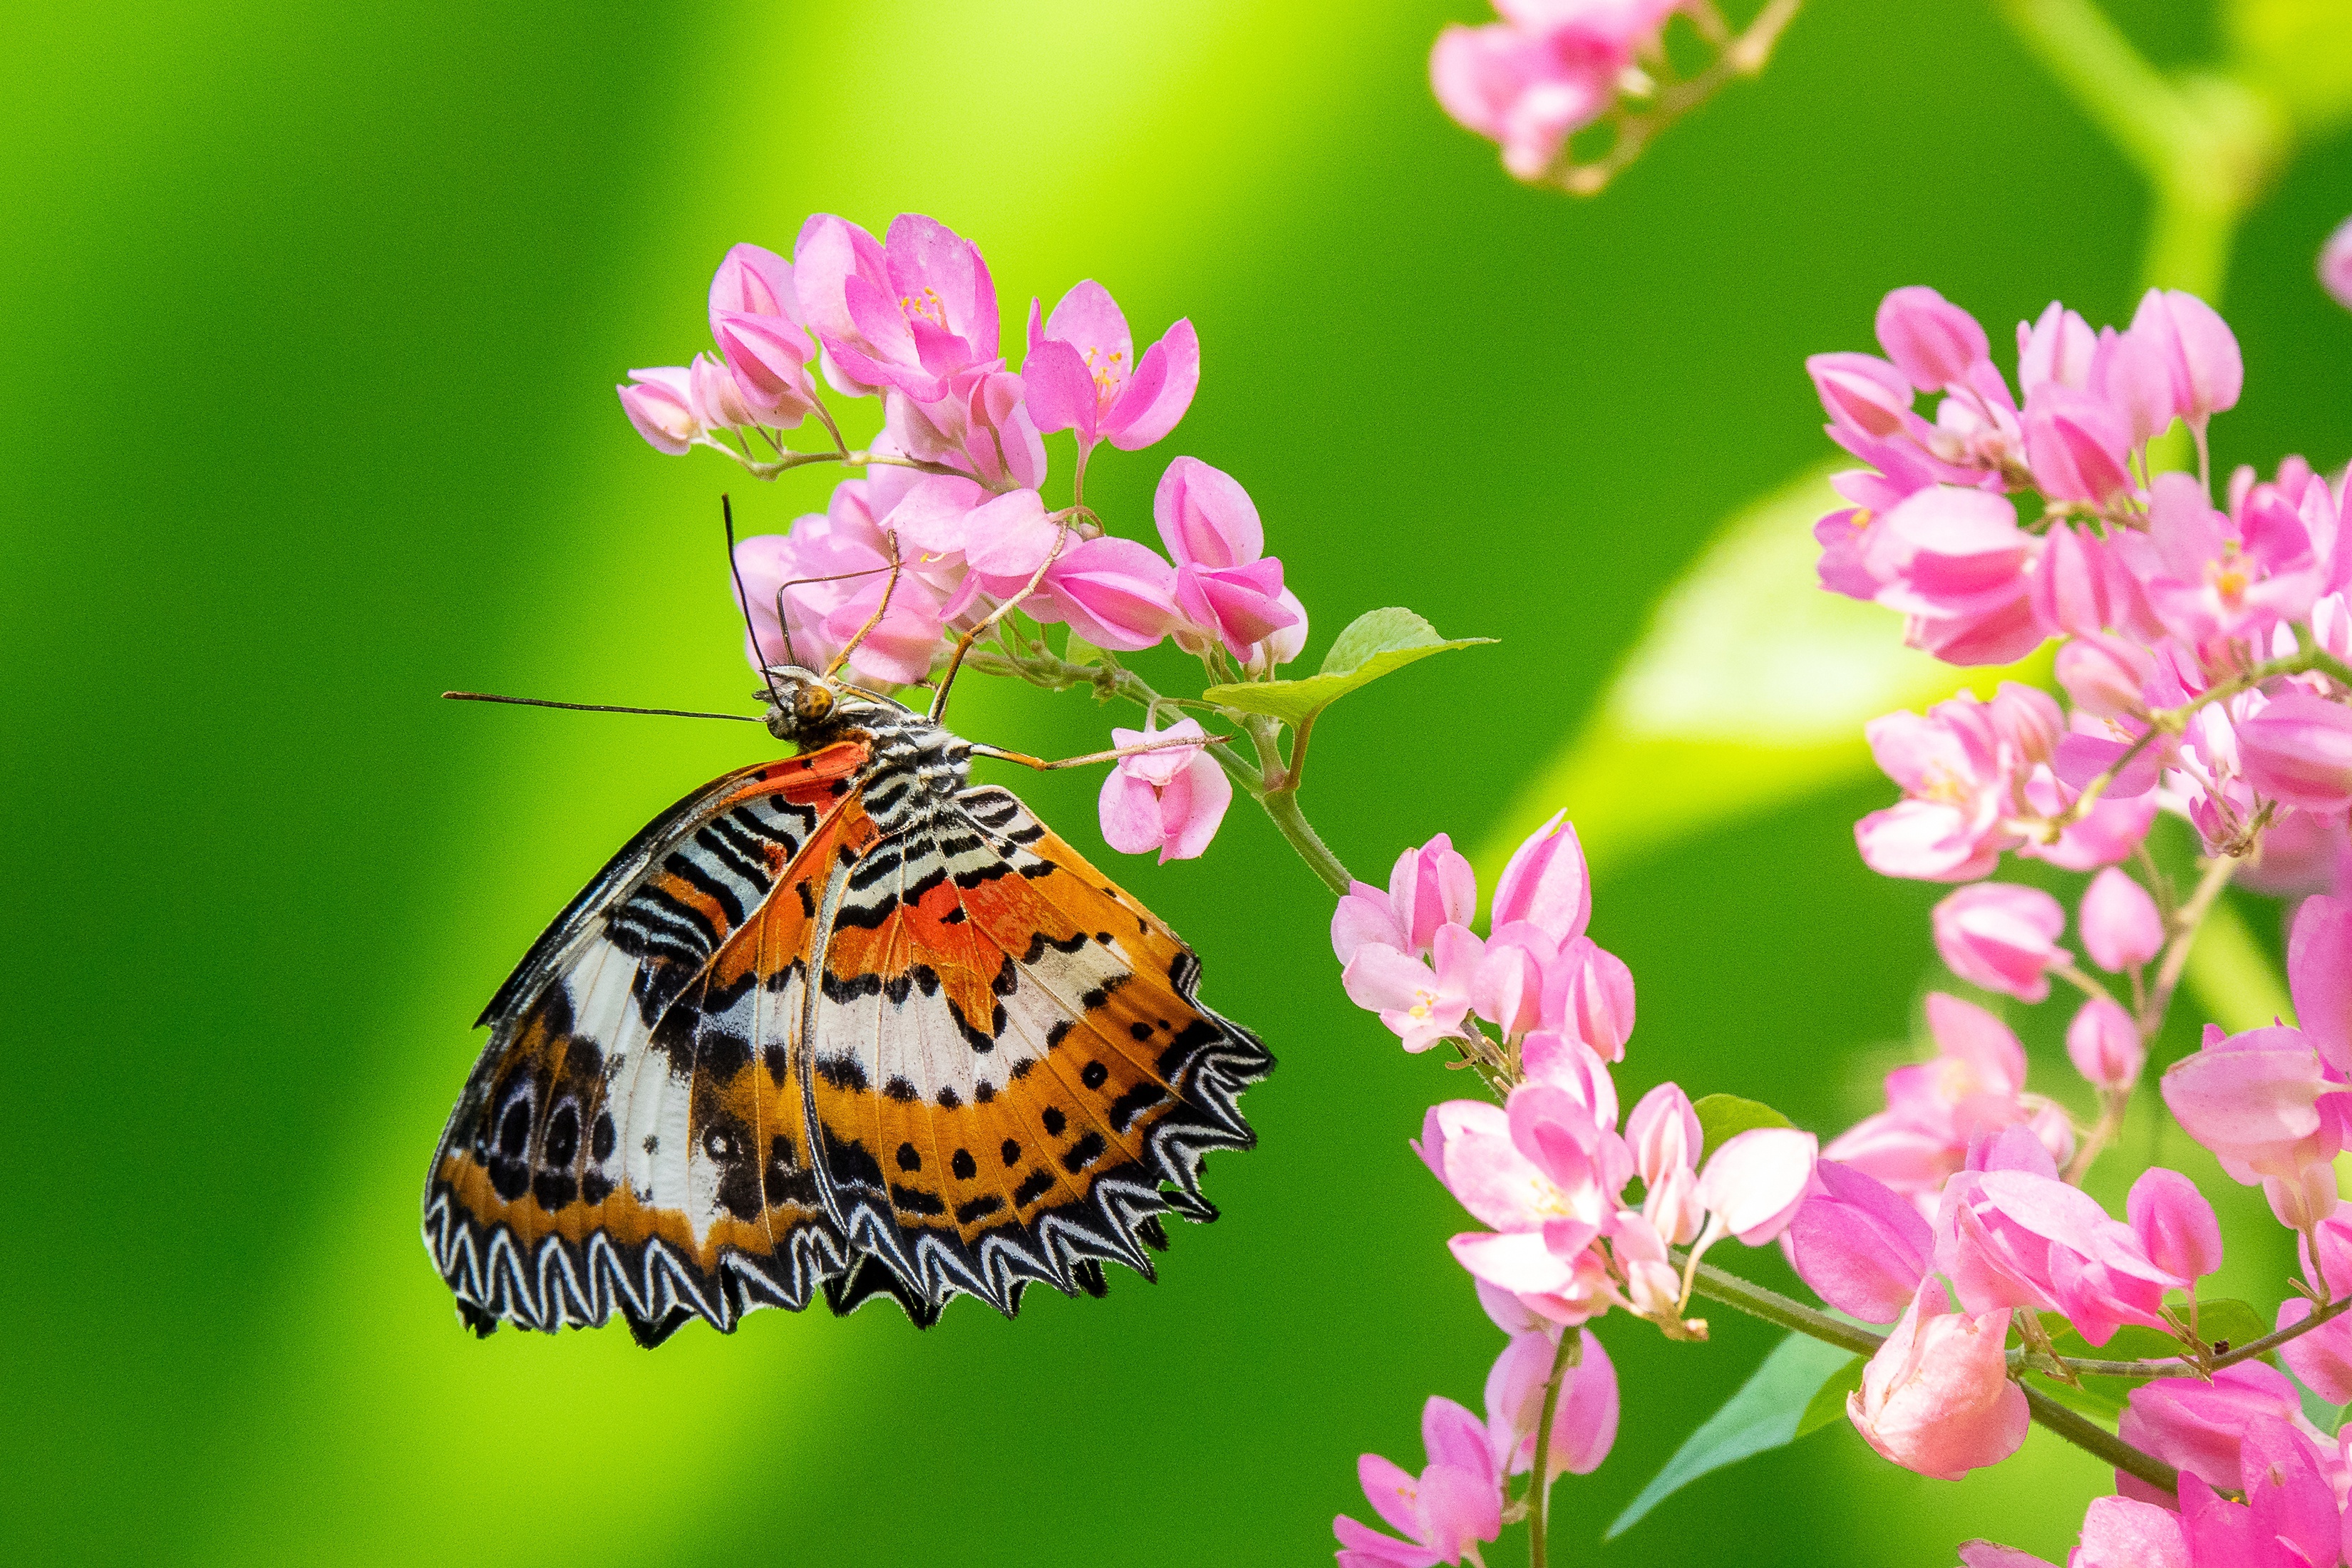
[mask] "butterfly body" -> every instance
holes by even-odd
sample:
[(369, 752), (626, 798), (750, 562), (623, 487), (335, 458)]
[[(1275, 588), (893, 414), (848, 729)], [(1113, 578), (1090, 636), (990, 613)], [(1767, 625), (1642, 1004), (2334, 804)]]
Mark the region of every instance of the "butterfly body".
[(501, 1320), (548, 1331), (622, 1317), (648, 1343), (698, 1316), (728, 1331), (751, 1309), (805, 1307), (821, 1293), (836, 1312), (887, 1293), (925, 1323), (955, 1294), (974, 1294), (1010, 1314), (1029, 1281), (1099, 1294), (1107, 1258), (1150, 1274), (1162, 1212), (1214, 1217), (1198, 1187), (1202, 1154), (1254, 1142), (1235, 1101), (1273, 1063), (1255, 1038), (1194, 1001), (1199, 966), (1191, 950), (999, 788), (970, 784), (971, 746), (899, 704), (798, 669), (778, 668), (768, 725), (801, 754), (731, 773), (684, 799), (636, 836), (549, 928), (483, 1014), (492, 1035), (447, 1124), (425, 1188), (425, 1240), (467, 1322), (486, 1333)]

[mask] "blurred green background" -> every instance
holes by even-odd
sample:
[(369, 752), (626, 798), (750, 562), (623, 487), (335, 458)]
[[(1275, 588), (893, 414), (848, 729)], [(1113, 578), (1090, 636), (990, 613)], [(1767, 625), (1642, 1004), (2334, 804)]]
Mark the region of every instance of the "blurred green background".
[[(1035, 1296), (1014, 1324), (966, 1302), (922, 1335), (883, 1308), (845, 1321), (763, 1312), (729, 1340), (697, 1326), (649, 1354), (622, 1333), (466, 1335), (415, 1236), (425, 1161), (478, 1045), (468, 1021), (547, 917), (656, 807), (760, 748), (735, 728), (441, 704), (450, 685), (622, 702), (740, 705), (751, 684), (719, 573), (719, 490), (756, 532), (821, 505), (829, 476), (754, 485), (708, 454), (661, 458), (628, 430), (610, 387), (628, 365), (681, 362), (701, 343), (708, 274), (733, 240), (786, 247), (804, 214), (929, 212), (983, 245), (1009, 315), (1094, 276), (1149, 335), (1189, 314), (1205, 343), (1202, 395), (1167, 445), (1097, 462), (1088, 498), (1137, 533), (1165, 458), (1193, 452), (1242, 478), (1318, 626), (1310, 658), (1358, 611), (1406, 602), (1450, 634), (1502, 637), (1353, 697), (1319, 730), (1309, 813), (1360, 875), (1441, 828), (1477, 845), (1596, 704), (1657, 601), (1730, 515), (1826, 454), (1801, 356), (1862, 346), (1885, 288), (1932, 281), (2004, 334), (2053, 296), (2116, 321), (2134, 301), (2148, 203), (2141, 184), (1986, 7), (1818, 0), (1769, 73), (1672, 132), (1597, 202), (1522, 190), (1429, 100), (1427, 46), (1471, 1), (838, 0), (828, 5), (20, 5), (0, 23), (0, 302), (6, 780), (10, 1237), (0, 1554), (14, 1562), (1315, 1563), (1365, 1447), (1418, 1465), (1417, 1410), (1433, 1391), (1470, 1402), (1499, 1342), (1440, 1242), (1466, 1222), (1404, 1148), (1425, 1104), (1457, 1086), (1343, 1001), (1318, 888), (1244, 805), (1207, 859), (1160, 868), (1099, 851), (1091, 776), (1016, 781), (1033, 804), (1190, 936), (1216, 1005), (1263, 1031), (1283, 1068), (1248, 1100), (1262, 1147), (1212, 1162), (1222, 1224), (1181, 1232), (1158, 1287), (1121, 1275), (1104, 1302)], [(1597, 935), (1633, 964), (1643, 999), (1625, 1098), (1663, 1079), (1766, 1097), (1828, 1134), (1864, 1111), (1912, 1023), (1935, 889), (1873, 879), (1854, 860), (1849, 824), (1888, 793), (1858, 773), (1759, 813), (1613, 855), (1600, 823)], [(1758, 1361), (1771, 1336), (1723, 1313), (1703, 1348), (1609, 1321), (1626, 1414), (1610, 1464), (1559, 1489), (1558, 1562), (1938, 1563), (1979, 1531), (2059, 1556), (2102, 1473), (2037, 1434), (2023, 1460), (1953, 1486), (1880, 1465), (1843, 1426), (1705, 1482), (1605, 1549), (1600, 1528)], [(2247, 399), (2216, 431), (2224, 460), (2347, 457), (2352, 322), (2312, 281), (2318, 240), (2352, 205), (2352, 151), (2340, 132), (2307, 146), (2243, 230), (2224, 304), (2248, 352)], [(1082, 700), (967, 684), (963, 731), (1049, 755), (1097, 746), (1107, 718)], [(2200, 5), (2136, 0), (2117, 15), (2160, 63), (2217, 55), (2224, 23)], [(2039, 1073), (2065, 1093), (2054, 1024), (2033, 1020)], [(2276, 1258), (2249, 1244), (2245, 1290), (2274, 1300)]]

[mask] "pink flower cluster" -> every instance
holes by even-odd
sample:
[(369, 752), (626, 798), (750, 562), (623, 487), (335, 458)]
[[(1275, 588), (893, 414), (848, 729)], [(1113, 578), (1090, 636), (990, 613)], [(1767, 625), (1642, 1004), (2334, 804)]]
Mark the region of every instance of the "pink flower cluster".
[(1441, 107), (1465, 127), (1500, 144), (1506, 169), (1519, 180), (1538, 180), (1551, 170), (1571, 133), (1595, 121), (1615, 102), (1637, 58), (1656, 50), (1662, 28), (1683, 0), (1495, 0), (1502, 20), (1480, 26), (1448, 26), (1433, 47), (1430, 65), (1433, 87)]
[(2264, 854), (2259, 884), (2298, 892), (2333, 884), (2344, 858), (2352, 784), (2352, 690), (2336, 679), (2352, 650), (2352, 531), (2340, 528), (2346, 485), (2289, 458), (2268, 482), (2242, 468), (2219, 508), (2198, 475), (2154, 469), (2152, 443), (2182, 420), (2203, 453), (2210, 417), (2235, 405), (2244, 379), (2239, 347), (2226, 322), (2192, 295), (2150, 290), (2127, 328), (2097, 331), (2058, 303), (2018, 328), (2017, 395), (1990, 359), (1988, 336), (1975, 319), (1928, 288), (1890, 292), (1876, 320), (1884, 356), (1828, 353), (1807, 361), (1834, 441), (1870, 466), (1835, 478), (1847, 505), (1816, 525), (1823, 586), (1902, 612), (1909, 643), (1958, 665), (2005, 663), (2061, 637), (2056, 672), (2072, 710), (2021, 687), (1876, 721), (1868, 731), (1875, 755), (1906, 798), (1857, 828), (1864, 859), (1885, 874), (1959, 881), (1983, 875), (2009, 849), (2077, 869), (2115, 863), (2136, 848), (2159, 806), (2189, 817), (2212, 854)]
[[(1184, 320), (1140, 353), (1115, 300), (1093, 280), (1074, 286), (1049, 314), (1031, 301), (1025, 356), (1016, 370), (1003, 357), (994, 283), (977, 247), (927, 216), (900, 216), (882, 241), (840, 217), (819, 214), (803, 226), (791, 261), (752, 244), (730, 249), (710, 285), (709, 321), (716, 349), (687, 365), (635, 371), (618, 394), (630, 421), (656, 449), (677, 455), (699, 444), (722, 452), (764, 478), (819, 459), (866, 464), (867, 474), (838, 484), (824, 512), (798, 518), (787, 533), (742, 540), (732, 565), (752, 664), (845, 662), (856, 677), (887, 688), (929, 680), (955, 639), (1012, 604), (1038, 625), (1062, 624), (1095, 647), (1128, 653), (1172, 640), (1202, 658), (1214, 679), (1265, 679), (1302, 649), (1308, 626), (1249, 495), (1234, 478), (1191, 456), (1173, 458), (1158, 485), (1152, 514), (1165, 552), (1108, 532), (1082, 499), (1086, 464), (1100, 444), (1132, 451), (1160, 441), (1189, 409), (1199, 382), (1198, 336)], [(1188, 858), (1206, 847), (1232, 795), (1220, 769), (1196, 747), (1129, 758), (1104, 795), (1105, 831), (1120, 848)], [(850, 451), (826, 405), (824, 391), (881, 401), (881, 433), (866, 452)], [(1043, 498), (1050, 467), (1045, 437), (1067, 431), (1075, 441), (1071, 505), (1055, 509)], [(834, 449), (793, 452), (780, 438), (815, 414)]]
[[(2305, 1419), (2294, 1387), (2284, 1375), (2256, 1361), (2221, 1369), (2210, 1380), (2167, 1377), (2135, 1389), (2119, 1426), (2125, 1440), (2179, 1468), (2179, 1486), (2172, 1496), (2119, 1472), (2118, 1493), (2090, 1504), (2069, 1568), (2334, 1568), (2352, 1547), (2352, 1517), (2345, 1506), (2352, 1487), (2352, 1428), (2332, 1439)], [(1972, 1568), (2052, 1568), (2042, 1559), (1979, 1541), (1961, 1549), (1962, 1561)], [(2221, 1496), (2225, 1490), (2242, 1495), (2242, 1502)]]
[[(1380, 1532), (1344, 1514), (1334, 1519), (1340, 1568), (1425, 1568), (1476, 1557), (1475, 1544), (1499, 1536), (1508, 1479), (1533, 1470), (1547, 1387), (1567, 1330), (1528, 1317), (1509, 1298), (1480, 1292), (1493, 1317), (1510, 1337), (1486, 1381), (1484, 1421), (1453, 1400), (1433, 1395), (1423, 1409), (1423, 1428), (1427, 1464), (1418, 1475), (1369, 1452), (1359, 1458), (1359, 1478), (1371, 1509), (1403, 1539)], [(1577, 1330), (1576, 1360), (1557, 1398), (1546, 1456), (1547, 1480), (1596, 1470), (1613, 1445), (1620, 1415), (1615, 1372), (1596, 1337)]]

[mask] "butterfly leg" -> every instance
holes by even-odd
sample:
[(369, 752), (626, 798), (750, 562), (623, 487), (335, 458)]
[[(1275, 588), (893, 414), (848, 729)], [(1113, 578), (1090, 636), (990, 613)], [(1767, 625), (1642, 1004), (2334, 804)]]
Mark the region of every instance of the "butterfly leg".
[(829, 679), (844, 667), (852, 654), (880, 623), (887, 614), (893, 593), (899, 579), (901, 567), (895, 533), (886, 533), (885, 538), (889, 546), (889, 572), (881, 598), (875, 610), (827, 666), (824, 673)]
[(1117, 748), (1055, 761), (1045, 761), (1026, 754), (979, 743), (970, 743), (973, 755), (1011, 762), (1040, 771), (1051, 771), (1115, 761), (1131, 755), (1180, 747), (1230, 743), (1230, 736), (1208, 736), (1201, 738), (1184, 737), (1157, 739), (1130, 746)]
[(1039, 590), (1045, 576), (1069, 541), (1071, 531), (1066, 520), (1058, 530), (1053, 547), (1024, 586), (959, 638), (936, 687), (934, 698), (927, 717), (933, 725), (940, 722), (952, 683), (963, 659), (977, 639), (1002, 617)]

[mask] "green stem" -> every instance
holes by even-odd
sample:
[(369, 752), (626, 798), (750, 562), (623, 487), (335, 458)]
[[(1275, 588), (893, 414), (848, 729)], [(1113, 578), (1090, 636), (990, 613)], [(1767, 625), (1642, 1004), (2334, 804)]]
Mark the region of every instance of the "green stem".
[[(1696, 1270), (1696, 1294), (1868, 1358), (1875, 1353), (1885, 1338), (1867, 1329), (1849, 1324), (1772, 1290), (1702, 1262)], [(2128, 1444), (2021, 1381), (2032, 1419), (2059, 1436), (2171, 1495), (2178, 1489), (2178, 1470)]]
[(1581, 1330), (1576, 1327), (1564, 1328), (1547, 1385), (1538, 1428), (1528, 1498), (1530, 1535), (1529, 1542), (1530, 1568), (1546, 1568), (1548, 1547), (1548, 1474), (1551, 1433), (1567, 1373), (1580, 1357)]
[(1285, 788), (1267, 792), (1259, 797), (1261, 806), (1304, 861), (1337, 896), (1346, 896), (1353, 879), (1347, 868), (1321, 840), (1300, 810), (1295, 790)]

